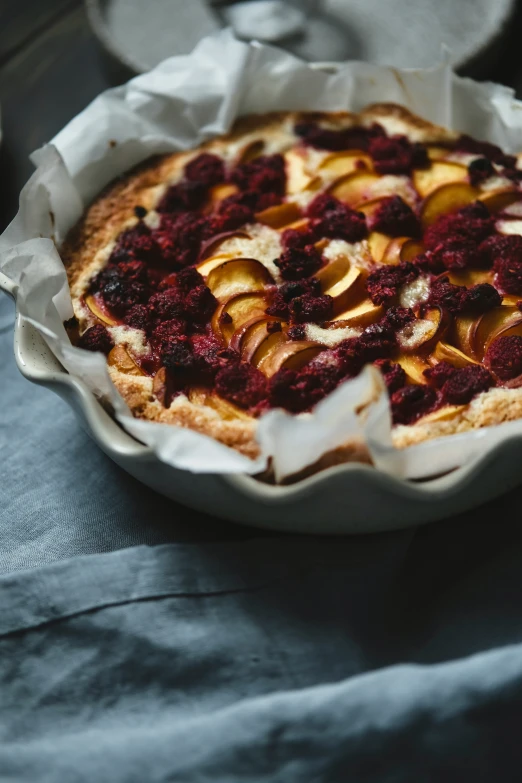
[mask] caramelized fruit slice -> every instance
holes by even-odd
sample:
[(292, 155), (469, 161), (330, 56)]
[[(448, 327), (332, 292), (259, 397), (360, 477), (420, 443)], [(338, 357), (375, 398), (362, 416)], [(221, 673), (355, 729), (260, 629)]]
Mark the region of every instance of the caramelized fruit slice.
[(264, 294), (262, 293), (239, 293), (224, 302), (216, 309), (211, 322), (214, 333), (223, 338), (228, 345), (234, 333), (244, 324), (248, 321), (264, 315), (267, 305)]
[(272, 228), (277, 229), (289, 226), (300, 218), (301, 212), (297, 204), (290, 202), (286, 202), (279, 205), (275, 205), (255, 214), (255, 218), (260, 222)]
[(424, 247), (421, 242), (405, 237), (398, 237), (390, 240), (387, 244), (380, 262), (383, 264), (394, 265), (404, 261), (410, 261), (424, 252)]
[(264, 290), (266, 286), (274, 283), (272, 277), (262, 263), (254, 259), (237, 259), (225, 261), (210, 271), (206, 281), (207, 285), (218, 300), (224, 302), (234, 295), (241, 292), (251, 292)]
[(447, 361), (455, 367), (460, 369), (473, 364), (480, 364), (478, 362), (454, 346), (440, 340), (436, 345), (430, 359), (437, 363), (443, 361)]
[(284, 154), (286, 173), (286, 190), (287, 194), (293, 194), (298, 193), (306, 189), (312, 182), (314, 178), (306, 169), (306, 160), (303, 155), (295, 151), (291, 150)]
[(333, 319), (329, 325), (334, 328), (353, 327), (365, 327), (380, 319), (384, 312), (383, 306), (373, 304), (369, 298), (354, 307), (342, 312)]
[(373, 231), (369, 233), (368, 241), (369, 249), (374, 261), (381, 262), (382, 259), (390, 241), (390, 237), (388, 235), (378, 232)]
[(320, 172), (339, 177), (340, 176), (349, 174), (355, 171), (361, 171), (362, 169), (373, 170), (373, 164), (372, 159), (363, 150), (351, 150), (347, 152), (338, 152), (328, 155), (322, 162), (319, 167)]
[(513, 188), (505, 188), (483, 193), (479, 196), (479, 200), (483, 202), (488, 208), (490, 212), (495, 213), (503, 210), (515, 202), (520, 199), (520, 191)]
[(422, 358), (413, 354), (403, 354), (398, 357), (396, 361), (404, 370), (409, 380), (418, 384), (426, 384), (426, 378), (423, 373), (426, 370), (430, 368), (430, 365)]
[(106, 325), (113, 326), (118, 324), (118, 320), (111, 315), (105, 307), (101, 298), (95, 295), (87, 295), (85, 298), (85, 304), (94, 316), (102, 323)]
[(362, 201), (366, 201), (372, 199), (371, 188), (379, 179), (379, 175), (366, 171), (357, 171), (342, 177), (330, 185), (328, 189), (331, 194), (343, 202), (352, 206)]
[(466, 182), (454, 182), (445, 185), (441, 185), (428, 195), (424, 201), (421, 210), (421, 218), (424, 226), (428, 226), (435, 222), (441, 215), (450, 213), (458, 210), (478, 199), (479, 191)]
[(246, 144), (242, 149), (238, 157), (238, 162), (242, 163), (246, 163), (251, 161), (263, 154), (265, 146), (265, 141), (258, 139), (260, 140), (254, 140)]
[(225, 242), (233, 238), (243, 238), (250, 239), (250, 235), (246, 232), (241, 230), (231, 230), (229, 231), (221, 232), (203, 243), (198, 260), (200, 263), (211, 256), (223, 255), (219, 251), (221, 245)]
[(197, 265), (196, 268), (200, 273), (203, 277), (207, 277), (211, 271), (228, 261), (234, 258), (234, 254), (230, 253), (224, 253), (219, 255), (213, 256), (207, 259), (203, 262)]
[(203, 210), (207, 213), (216, 209), (220, 203), (222, 201), (226, 198), (233, 195), (239, 191), (236, 185), (223, 183), (212, 187), (209, 194), (209, 201), (205, 210)]
[(221, 419), (228, 420), (240, 419), (247, 420), (251, 418), (246, 412), (232, 403), (213, 393), (201, 388), (194, 388), (189, 390), (188, 396), (189, 401), (197, 405), (209, 407), (219, 413)]
[(443, 161), (436, 161), (428, 169), (418, 169), (414, 171), (413, 178), (414, 187), (423, 198), (440, 186), (452, 182), (467, 181), (468, 174), (467, 167), (459, 163)]
[(250, 356), (249, 361), (257, 368), (262, 369), (266, 359), (280, 346), (289, 342), (284, 331), (269, 333), (265, 329), (265, 336), (250, 354), (250, 347), (246, 348)]
[(115, 345), (108, 354), (107, 360), (108, 364), (123, 373), (131, 375), (143, 375), (145, 374), (132, 358), (123, 345)]
[(280, 343), (276, 343), (272, 349), (268, 351), (262, 360), (258, 363), (258, 369), (267, 376), (270, 377), (283, 368), (298, 370), (314, 358), (316, 355), (324, 350), (323, 346), (310, 341), (304, 341), (286, 342)]
[(421, 350), (425, 352), (439, 339), (446, 330), (449, 322), (447, 317), (442, 309), (438, 307), (428, 307), (423, 308), (421, 317), (412, 321), (401, 329), (397, 334), (399, 343), (403, 352), (408, 353)]
[(516, 307), (511, 306), (502, 305), (485, 313), (476, 320), (476, 327), (473, 332), (472, 339), (473, 356), (481, 361), (489, 345), (496, 339), (501, 336), (506, 336), (515, 334), (522, 336), (522, 314)]

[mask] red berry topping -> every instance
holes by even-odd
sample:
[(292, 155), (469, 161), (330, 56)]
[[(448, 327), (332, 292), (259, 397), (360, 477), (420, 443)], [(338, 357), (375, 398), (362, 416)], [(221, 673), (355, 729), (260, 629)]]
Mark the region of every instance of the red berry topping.
[(502, 381), (507, 381), (517, 377), (522, 374), (522, 337), (517, 335), (510, 335), (497, 338), (488, 348), (485, 357), (485, 362), (493, 374)]
[(187, 293), (193, 289), (204, 284), (204, 277), (193, 267), (186, 267), (175, 274), (175, 284), (183, 293)]
[(186, 181), (170, 186), (155, 209), (161, 213), (173, 213), (183, 211), (199, 209), (205, 201), (207, 196), (207, 189), (205, 184), (198, 182)]
[(428, 300), (429, 304), (441, 307), (451, 313), (456, 314), (462, 312), (466, 305), (467, 295), (467, 290), (465, 286), (459, 286), (450, 283), (448, 277), (443, 277), (436, 280), (432, 283)]
[(165, 262), (171, 266), (187, 266), (195, 263), (199, 255), (202, 241), (208, 238), (211, 228), (209, 220), (193, 213), (185, 212), (174, 216), (163, 216), (160, 226), (154, 235), (161, 248)]
[(371, 138), (368, 150), (373, 159), (376, 171), (381, 174), (409, 174), (413, 168), (424, 168), (430, 163), (425, 148), (418, 144), (413, 144), (404, 136), (384, 137)]
[(522, 295), (522, 237), (514, 235), (494, 236), (482, 243), (479, 250), (484, 261), (493, 266), (496, 276), (495, 282), (502, 291), (509, 294)]
[(408, 204), (407, 204), (398, 196), (393, 196), (384, 200), (372, 218), (371, 225), (372, 230), (387, 234), (392, 237), (408, 236), (413, 237), (418, 237), (420, 230), (420, 225), (418, 219)]
[(124, 318), (125, 323), (133, 328), (147, 330), (149, 323), (149, 311), (146, 305), (142, 304), (133, 305), (126, 314)]
[(490, 214), (486, 206), (481, 202), (477, 201), (456, 212), (444, 215), (438, 218), (433, 225), (429, 226), (425, 232), (423, 240), (426, 247), (430, 250), (449, 240), (469, 240), (476, 245), (488, 237), (494, 230), (494, 219)]
[(310, 409), (334, 389), (342, 378), (337, 367), (327, 364), (313, 365), (309, 364), (299, 371), (284, 369), (280, 370), (270, 379), (269, 402), (272, 407), (281, 407), (291, 412), (302, 412)]
[(419, 418), (430, 411), (436, 403), (437, 396), (435, 391), (431, 387), (423, 385), (408, 385), (394, 392), (391, 397), (391, 405), (393, 422), (396, 424), (410, 424), (415, 422)]
[(307, 144), (316, 148), (334, 151), (346, 149), (356, 149), (367, 150), (370, 138), (377, 136), (384, 136), (384, 131), (380, 126), (375, 125), (370, 128), (366, 128), (358, 126), (336, 130), (322, 127), (313, 122), (300, 122), (294, 126), (294, 132)]
[(379, 368), (383, 375), (388, 391), (390, 395), (402, 387), (406, 384), (406, 373), (400, 364), (392, 362), (388, 359), (379, 359), (375, 361), (375, 365)]
[(321, 193), (311, 201), (306, 210), (306, 216), (313, 218), (320, 218), (325, 216), (329, 213), (331, 213), (343, 208), (343, 203), (333, 196), (327, 193)]
[(494, 287), (487, 283), (482, 283), (467, 289), (464, 299), (464, 310), (468, 312), (480, 314), (501, 305), (502, 297)]
[(85, 331), (79, 339), (78, 344), (79, 347), (93, 352), (101, 352), (107, 355), (114, 346), (114, 342), (106, 327), (100, 324), (96, 324)]
[(162, 321), (151, 331), (151, 339), (155, 348), (156, 348), (161, 352), (163, 352), (168, 344), (175, 338), (184, 337), (187, 326), (185, 321), (180, 318), (175, 318)]
[(130, 261), (134, 259), (151, 264), (159, 263), (161, 260), (161, 251), (150, 230), (146, 224), (140, 220), (136, 225), (125, 231), (119, 236), (116, 246), (111, 255), (109, 263), (115, 263), (123, 261)]
[(302, 249), (308, 245), (314, 244), (317, 239), (316, 234), (311, 226), (301, 230), (291, 229), (286, 229), (282, 232), (281, 237), (282, 244), (284, 248), (298, 248)]
[(286, 280), (299, 280), (302, 278), (311, 276), (322, 267), (323, 261), (320, 253), (312, 246), (308, 246), (304, 248), (289, 248), (283, 252), (279, 258), (274, 262), (281, 272), (282, 277)]
[(148, 306), (151, 318), (161, 321), (172, 319), (184, 318), (184, 306), (183, 297), (180, 291), (175, 288), (171, 288), (164, 291), (153, 294), (149, 299)]
[(413, 281), (419, 276), (419, 270), (412, 264), (408, 262), (402, 262), (398, 265), (382, 266), (371, 273), (367, 280), (367, 287), (368, 293), (373, 303), (379, 305), (384, 304), (389, 302), (398, 295), (400, 289), (403, 285)]
[(225, 179), (225, 174), (224, 163), (222, 159), (214, 154), (207, 153), (203, 153), (192, 159), (185, 167), (184, 174), (186, 179), (193, 182), (200, 182), (207, 186), (215, 185), (221, 182)]
[(456, 150), (474, 154), (481, 155), (500, 165), (510, 168), (514, 168), (516, 164), (516, 157), (511, 155), (505, 155), (499, 147), (493, 144), (486, 142), (477, 140), (467, 135), (463, 134), (458, 140), (456, 146)]
[(493, 384), (493, 380), (487, 369), (479, 365), (471, 365), (460, 369), (456, 369), (452, 375), (445, 382), (442, 387), (442, 395), (445, 402), (459, 405), (469, 403), (476, 395), (489, 389)]
[(215, 387), (218, 394), (242, 408), (249, 408), (254, 407), (260, 403), (266, 398), (268, 391), (268, 382), (264, 375), (257, 369), (247, 364), (241, 364), (225, 366), (216, 374)]
[(323, 295), (315, 296), (309, 293), (306, 293), (294, 299), (290, 302), (290, 310), (293, 321), (297, 323), (321, 323), (330, 319), (333, 315), (333, 301), (331, 297), (327, 295)]
[(251, 190), (266, 193), (276, 194), (281, 197), (285, 194), (286, 182), (285, 161), (282, 155), (276, 154), (269, 156), (260, 156), (249, 162), (240, 164), (231, 172), (230, 179), (243, 190)]
[(445, 240), (428, 253), (435, 268), (442, 268), (450, 270), (460, 270), (476, 263), (478, 252), (476, 244), (468, 239), (457, 238)]
[(473, 186), (477, 186), (490, 177), (496, 175), (496, 170), (490, 161), (485, 156), (474, 160), (470, 163), (468, 167), (469, 181)]
[(434, 366), (424, 371), (424, 375), (430, 383), (438, 389), (442, 388), (445, 383), (453, 376), (457, 369), (447, 361), (442, 361)]
[(203, 284), (194, 288), (187, 293), (184, 299), (184, 313), (187, 319), (196, 323), (203, 323), (209, 320), (217, 305), (217, 300), (207, 286)]

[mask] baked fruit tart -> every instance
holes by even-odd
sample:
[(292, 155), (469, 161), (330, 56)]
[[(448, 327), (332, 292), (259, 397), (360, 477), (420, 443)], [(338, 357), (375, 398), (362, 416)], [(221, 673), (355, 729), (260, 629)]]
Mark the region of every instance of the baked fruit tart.
[[(239, 119), (229, 135), (210, 141), (196, 150), (153, 158), (109, 186), (88, 209), (61, 249), (70, 284), (75, 315), (66, 325), (73, 344), (106, 354), (110, 376), (136, 417), (184, 426), (209, 435), (253, 458), (260, 451), (255, 436), (258, 417), (273, 407), (304, 415), (346, 379), (354, 378), (368, 362), (379, 367), (389, 391), (395, 446), (402, 447), (428, 439), (522, 417), (522, 175), (517, 157), (503, 153), (499, 147), (435, 126), (396, 105), (378, 104), (357, 113), (280, 113)], [(363, 447), (348, 444), (337, 452), (336, 460), (366, 459)]]

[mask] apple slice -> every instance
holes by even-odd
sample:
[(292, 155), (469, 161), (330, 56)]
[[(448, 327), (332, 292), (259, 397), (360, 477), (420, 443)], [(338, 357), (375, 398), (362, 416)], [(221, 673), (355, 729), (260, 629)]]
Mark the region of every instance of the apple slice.
[(469, 269), (461, 271), (449, 271), (447, 274), (451, 283), (456, 285), (470, 287), (482, 283), (491, 283), (493, 276), (491, 270)]
[(204, 211), (206, 213), (213, 211), (217, 208), (221, 201), (228, 197), (233, 195), (238, 192), (238, 186), (231, 184), (224, 183), (211, 187), (209, 194), (209, 199), (206, 207)]
[(231, 253), (224, 253), (219, 255), (213, 256), (207, 259), (203, 262), (197, 265), (196, 268), (200, 273), (205, 278), (215, 269), (226, 262), (231, 260), (235, 258), (235, 255)]
[[(261, 370), (267, 358), (280, 346), (288, 343), (288, 337), (284, 331), (270, 333), (265, 329), (265, 335), (257, 345), (245, 345), (245, 354), (241, 356), (246, 361), (250, 361), (252, 365)], [(260, 331), (256, 335), (256, 339), (259, 334)]]
[(434, 350), (430, 358), (430, 363), (433, 358), (435, 364), (442, 361), (447, 361), (455, 367), (460, 369), (470, 365), (479, 364), (478, 362), (454, 346), (440, 340), (436, 345)]
[(425, 384), (427, 380), (423, 373), (426, 370), (430, 368), (430, 365), (422, 358), (414, 354), (400, 354), (396, 361), (404, 370), (409, 380), (414, 383), (421, 384)]
[(437, 410), (427, 414), (419, 419), (417, 422), (418, 424), (427, 423), (433, 423), (451, 420), (460, 414), (463, 410), (467, 409), (467, 405), (445, 405)]
[(301, 210), (297, 204), (290, 202), (286, 202), (281, 204), (269, 207), (255, 214), (255, 218), (261, 223), (275, 229), (286, 227), (295, 222), (301, 217)]
[(276, 320), (267, 315), (259, 315), (242, 324), (239, 329), (235, 331), (230, 340), (229, 346), (231, 350), (233, 350), (239, 353), (244, 339), (248, 331), (253, 327), (257, 325), (264, 325), (269, 321)]
[(421, 242), (405, 237), (399, 237), (389, 240), (379, 263), (390, 265), (395, 265), (405, 261), (410, 261), (424, 252), (424, 247)]
[(329, 186), (328, 190), (332, 195), (348, 205), (355, 205), (362, 201), (367, 201), (373, 198), (371, 193), (371, 189), (380, 179), (377, 174), (365, 170), (353, 172), (338, 179)]
[(448, 156), (450, 149), (440, 146), (427, 144), (426, 149), (427, 153), (430, 160), (440, 160), (444, 159)]
[(477, 359), (482, 360), (487, 349), (494, 340), (501, 336), (506, 336), (515, 334), (522, 336), (522, 314), (516, 307), (501, 305), (485, 313), (478, 318), (472, 339), (473, 357)]
[(102, 298), (96, 294), (94, 295), (87, 295), (84, 300), (86, 305), (93, 315), (102, 323), (109, 326), (117, 325), (119, 322), (115, 317), (111, 315), (105, 306)]
[(126, 349), (123, 345), (115, 345), (108, 354), (107, 360), (108, 364), (123, 373), (130, 375), (146, 375), (132, 358)]
[(373, 231), (371, 231), (368, 237), (368, 244), (373, 260), (380, 263), (390, 242), (390, 237), (384, 233)]
[[(253, 318), (245, 324), (233, 336), (230, 343), (230, 347), (240, 352), (243, 361), (250, 362), (259, 347), (267, 338), (271, 334), (268, 330), (268, 324), (276, 322), (278, 320), (269, 316)], [(276, 334), (281, 334), (281, 332), (277, 332)]]
[(441, 215), (453, 212), (458, 210), (478, 199), (479, 191), (466, 182), (452, 182), (438, 187), (427, 196), (422, 205), (421, 210), (421, 219), (424, 226), (428, 226), (434, 223)]
[(221, 303), (212, 316), (211, 325), (215, 334), (223, 338), (228, 345), (234, 333), (243, 325), (257, 317), (264, 316), (267, 305), (264, 293), (258, 292), (240, 293), (233, 296), (226, 301)]
[(273, 285), (274, 281), (267, 269), (257, 259), (240, 259), (228, 260), (212, 269), (207, 276), (206, 283), (216, 298), (222, 302), (241, 292), (263, 291), (268, 285)]
[(483, 192), (478, 198), (486, 205), (490, 212), (495, 213), (504, 210), (504, 209), (520, 199), (520, 191), (513, 188), (504, 188), (496, 190)]
[(264, 356), (257, 366), (260, 371), (264, 373), (269, 378), (282, 368), (298, 370), (314, 358), (319, 353), (324, 351), (324, 347), (316, 343), (309, 341), (297, 341), (277, 343), (276, 340), (274, 346)]
[(440, 186), (452, 182), (467, 181), (468, 174), (467, 167), (459, 163), (446, 161), (435, 161), (429, 168), (423, 169), (415, 169), (413, 176), (413, 183), (415, 188), (423, 198)]
[(333, 153), (325, 157), (319, 167), (319, 172), (339, 177), (340, 176), (349, 174), (355, 171), (360, 171), (364, 169), (373, 170), (373, 161), (363, 150), (351, 150), (349, 151)]
[(328, 325), (334, 328), (355, 327), (365, 327), (380, 319), (384, 312), (383, 306), (373, 304), (368, 297), (361, 303), (337, 315)]
[(152, 390), (153, 394), (164, 407), (168, 403), (167, 391), (167, 383), (168, 385), (166, 369), (163, 365), (156, 373), (153, 379), (153, 385)]
[(453, 340), (456, 344), (459, 350), (468, 356), (475, 358), (474, 349), (474, 336), (477, 325), (477, 316), (458, 316), (454, 319), (453, 336)]
[(306, 160), (304, 156), (298, 152), (291, 150), (284, 153), (286, 174), (286, 194), (292, 194), (299, 193), (306, 189), (312, 182), (315, 177), (306, 170)]
[(241, 150), (238, 157), (238, 162), (242, 163), (246, 163), (251, 161), (258, 157), (263, 153), (265, 146), (265, 142), (259, 139), (250, 142), (245, 145)]
[(243, 238), (250, 239), (250, 235), (246, 232), (241, 230), (230, 230), (217, 234), (206, 241), (202, 244), (198, 260), (199, 263), (211, 256), (222, 255), (218, 251), (221, 244), (233, 238)]
[(240, 419), (247, 420), (251, 418), (245, 411), (227, 400), (203, 388), (196, 387), (189, 390), (188, 395), (189, 401), (196, 405), (208, 407), (218, 412), (222, 420), (229, 420)]
[(397, 332), (397, 338), (402, 352), (407, 353), (418, 351), (426, 352), (442, 335), (446, 331), (449, 321), (441, 307), (422, 307), (421, 317), (413, 320)]

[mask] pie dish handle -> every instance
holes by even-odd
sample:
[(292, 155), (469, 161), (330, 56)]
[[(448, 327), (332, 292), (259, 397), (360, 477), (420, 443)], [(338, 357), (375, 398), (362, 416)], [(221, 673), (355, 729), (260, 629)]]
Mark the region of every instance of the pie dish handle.
[(13, 281), (0, 271), (0, 290), (2, 290), (16, 300), (16, 295), (18, 287)]

